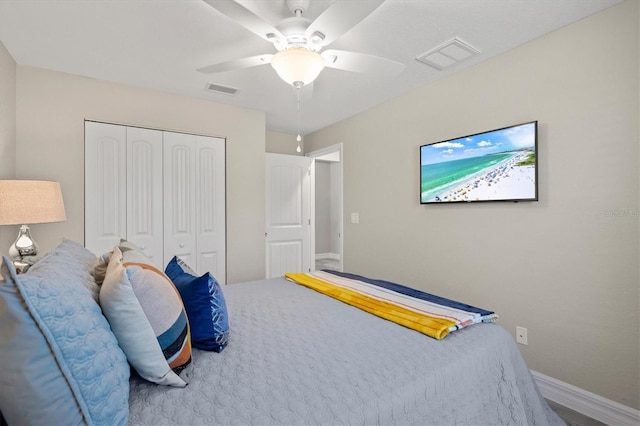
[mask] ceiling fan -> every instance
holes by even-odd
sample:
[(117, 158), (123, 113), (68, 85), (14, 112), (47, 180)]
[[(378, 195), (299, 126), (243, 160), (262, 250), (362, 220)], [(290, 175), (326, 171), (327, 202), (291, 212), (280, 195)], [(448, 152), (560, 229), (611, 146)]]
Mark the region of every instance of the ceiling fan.
[(322, 50), (327, 46), (359, 23), (382, 4), (385, 0), (369, 0), (365, 1), (335, 0), (314, 22), (302, 16), (310, 5), (310, 0), (286, 0), (287, 5), (293, 16), (285, 19), (275, 26), (273, 26), (234, 0), (203, 0), (213, 8), (257, 35), (273, 44), (277, 52), (248, 57), (215, 64), (199, 68), (198, 71), (207, 74), (271, 64), (281, 78), (298, 89), (311, 83), (325, 67), (363, 73), (374, 72), (379, 75), (396, 75), (404, 69), (404, 64), (377, 56), (361, 53), (332, 49)]

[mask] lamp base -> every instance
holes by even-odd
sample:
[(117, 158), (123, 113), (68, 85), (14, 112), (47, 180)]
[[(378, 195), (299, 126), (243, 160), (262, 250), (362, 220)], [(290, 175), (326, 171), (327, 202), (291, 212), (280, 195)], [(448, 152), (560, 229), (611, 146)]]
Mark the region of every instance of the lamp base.
[(17, 274), (20, 274), (26, 272), (31, 265), (31, 264), (28, 263), (21, 259), (14, 259), (12, 262), (14, 266), (14, 268)]
[(36, 262), (36, 256), (38, 252), (38, 246), (32, 238), (30, 234), (30, 228), (26, 225), (21, 225), (18, 235), (16, 239), (9, 249), (9, 255), (11, 258), (17, 273), (24, 273), (32, 265)]
[(12, 259), (12, 263), (17, 274), (25, 273), (32, 266), (43, 257), (37, 256), (23, 256), (25, 257), (20, 257)]
[(26, 256), (35, 256), (38, 252), (38, 246), (32, 238), (30, 234), (30, 228), (26, 225), (21, 225), (17, 238), (9, 249), (9, 256), (16, 258)]

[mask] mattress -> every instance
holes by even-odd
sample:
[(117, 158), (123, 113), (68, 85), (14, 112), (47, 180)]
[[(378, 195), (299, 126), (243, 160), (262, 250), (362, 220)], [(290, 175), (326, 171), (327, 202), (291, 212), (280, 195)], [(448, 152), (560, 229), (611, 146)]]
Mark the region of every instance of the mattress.
[(185, 389), (154, 385), (136, 377), (131, 378), (129, 424), (242, 425), (329, 425), (352, 424), (376, 425), (511, 424), (564, 424), (542, 398), (510, 334), (496, 324), (478, 324), (462, 329), (438, 341), (281, 278), (265, 280), (229, 285), (224, 288), (230, 322), (230, 341), (225, 350), (219, 353), (194, 350), (191, 364), (180, 376), (189, 383)]

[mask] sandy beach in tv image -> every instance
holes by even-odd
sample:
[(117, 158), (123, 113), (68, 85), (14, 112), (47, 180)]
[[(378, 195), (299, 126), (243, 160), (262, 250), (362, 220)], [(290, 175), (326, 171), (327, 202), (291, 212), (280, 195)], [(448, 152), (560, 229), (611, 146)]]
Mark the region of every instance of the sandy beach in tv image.
[(535, 140), (536, 123), (533, 122), (507, 128), (424, 146), (421, 147), (421, 203), (458, 202), (493, 200), (536, 199)]

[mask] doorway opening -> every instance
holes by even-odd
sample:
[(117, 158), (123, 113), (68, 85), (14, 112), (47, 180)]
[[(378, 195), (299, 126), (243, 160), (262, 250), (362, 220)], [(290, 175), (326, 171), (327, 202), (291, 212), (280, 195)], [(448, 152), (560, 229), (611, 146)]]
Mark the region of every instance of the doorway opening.
[(326, 269), (343, 271), (344, 264), (343, 243), (343, 189), (342, 180), (343, 148), (341, 143), (309, 153), (305, 156), (315, 159), (315, 166), (314, 181), (312, 185), (313, 197), (315, 206), (313, 210), (315, 229), (312, 239), (312, 243), (315, 248), (315, 270), (321, 270)]

